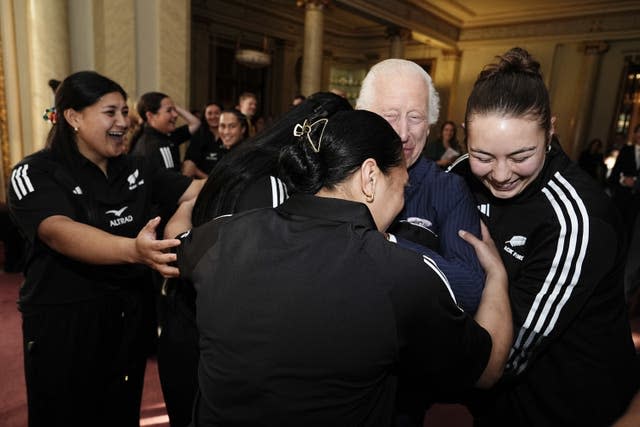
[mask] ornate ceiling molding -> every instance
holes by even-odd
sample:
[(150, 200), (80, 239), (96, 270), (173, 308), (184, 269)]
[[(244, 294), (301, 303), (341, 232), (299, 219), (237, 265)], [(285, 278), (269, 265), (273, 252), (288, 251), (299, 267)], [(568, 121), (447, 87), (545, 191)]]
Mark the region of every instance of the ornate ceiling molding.
[(541, 0), (529, 1), (525, 0), (508, 2), (490, 2), (478, 0), (406, 0), (416, 7), (427, 11), (441, 19), (463, 29), (520, 23), (528, 23), (558, 19), (564, 19), (597, 14), (626, 13), (640, 10), (640, 3), (636, 0)]
[[(640, 38), (640, 6), (638, 1), (622, 0), (615, 2), (604, 2), (600, 0), (584, 0), (578, 8), (574, 7), (572, 17), (566, 2), (551, 7), (557, 14), (545, 20), (534, 21), (543, 15), (549, 17), (549, 11), (531, 13), (528, 20), (489, 25), (475, 26), (479, 22), (491, 22), (511, 19), (533, 9), (526, 3), (521, 8), (509, 7), (510, 13), (495, 13), (485, 16), (476, 16), (472, 1), (468, 4), (458, 0), (331, 0), (325, 10), (325, 42), (341, 50), (362, 49), (362, 43), (366, 40), (368, 53), (385, 46), (389, 41), (386, 29), (395, 27), (411, 29), (413, 41), (407, 43), (419, 43), (441, 49), (464, 49), (474, 46), (489, 45), (497, 43), (519, 43), (537, 41), (579, 42), (594, 39), (611, 41), (625, 39)], [(257, 2), (241, 2), (225, 0), (193, 0), (192, 11), (195, 25), (207, 24), (211, 34), (233, 40), (241, 36), (250, 44), (259, 45), (264, 35), (293, 44), (300, 44), (304, 33), (304, 9), (291, 0), (268, 0)], [(319, 4), (326, 4), (324, 0), (315, 0)], [(604, 4), (612, 6), (602, 10)]]
[(459, 45), (465, 46), (472, 42), (485, 43), (506, 40), (541, 40), (556, 39), (560, 41), (569, 40), (584, 40), (601, 39), (606, 40), (636, 38), (640, 36), (640, 11), (628, 13), (602, 14), (566, 19), (559, 19), (543, 22), (502, 25), (463, 29), (460, 34)]
[(436, 38), (443, 43), (453, 46), (458, 39), (459, 35), (459, 28), (438, 18), (434, 15), (423, 9), (419, 9), (406, 2), (382, 0), (334, 0), (335, 3), (362, 16), (367, 17), (386, 26), (394, 25), (411, 29), (427, 35)]
[[(192, 6), (192, 14), (195, 22), (203, 22), (209, 24), (212, 32), (235, 37), (240, 32), (249, 36), (253, 34), (255, 39), (260, 39), (264, 34), (294, 43), (300, 41), (304, 33), (304, 7), (298, 7), (292, 2), (275, 1), (251, 2), (246, 4), (221, 0), (196, 1)], [(353, 23), (346, 20), (334, 19), (329, 11), (325, 10), (325, 36), (357, 40), (385, 37), (385, 28), (382, 24), (361, 20), (369, 25), (354, 27)]]

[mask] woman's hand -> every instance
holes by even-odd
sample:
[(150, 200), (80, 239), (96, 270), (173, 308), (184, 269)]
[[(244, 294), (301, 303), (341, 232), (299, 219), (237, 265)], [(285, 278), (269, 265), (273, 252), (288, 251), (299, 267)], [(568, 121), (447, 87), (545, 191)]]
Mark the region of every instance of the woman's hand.
[(160, 217), (156, 217), (148, 222), (142, 230), (140, 231), (135, 240), (135, 245), (139, 258), (138, 262), (143, 263), (158, 271), (165, 277), (179, 277), (179, 269), (168, 264), (176, 261), (176, 254), (168, 251), (169, 249), (178, 246), (181, 240), (175, 239), (168, 239), (158, 240), (156, 237), (156, 229), (160, 221)]
[(200, 120), (188, 110), (176, 104), (175, 107), (176, 111), (187, 123), (189, 130), (190, 134), (192, 135), (197, 131), (201, 124)]
[(506, 276), (506, 271), (503, 264), (496, 246), (485, 224), (481, 220), (481, 226), (482, 240), (479, 239), (471, 233), (463, 230), (459, 230), (459, 236), (468, 243), (473, 246), (480, 263), (487, 275), (491, 275), (498, 274)]
[(160, 221), (160, 216), (150, 220), (138, 234), (136, 238), (125, 237), (112, 234), (95, 227), (75, 221), (68, 217), (61, 215), (53, 215), (42, 221), (37, 229), (38, 237), (53, 250), (65, 256), (84, 263), (99, 265), (126, 264), (134, 263), (145, 264), (157, 270), (166, 277), (176, 277), (179, 273), (178, 269), (167, 264), (176, 261), (176, 254), (167, 251), (171, 248), (179, 245), (181, 240), (175, 239), (157, 240), (156, 235), (156, 229)]
[(486, 273), (485, 285), (479, 306), (474, 319), (491, 335), (492, 341), (491, 355), (484, 371), (476, 383), (476, 387), (485, 388), (491, 387), (501, 377), (507, 360), (513, 337), (512, 317), (508, 293), (508, 279), (502, 260), (485, 224), (481, 222), (482, 241), (471, 233), (461, 230), (459, 232), (460, 237), (473, 246), (479, 260)]

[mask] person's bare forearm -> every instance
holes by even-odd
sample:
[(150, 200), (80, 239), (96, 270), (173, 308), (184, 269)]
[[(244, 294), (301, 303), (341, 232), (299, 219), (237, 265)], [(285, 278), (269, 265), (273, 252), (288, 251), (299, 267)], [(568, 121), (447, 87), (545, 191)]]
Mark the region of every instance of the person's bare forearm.
[(157, 265), (172, 262), (174, 258), (173, 254), (163, 253), (168, 249), (180, 243), (176, 240), (157, 240), (155, 236), (155, 230), (159, 222), (159, 218), (152, 219), (141, 231), (136, 238), (131, 238), (114, 235), (89, 225), (74, 221), (68, 217), (58, 215), (49, 217), (42, 221), (38, 228), (38, 237), (50, 248), (68, 257), (85, 263), (101, 265), (137, 263), (145, 264), (157, 269)]
[(194, 179), (189, 186), (181, 196), (178, 201), (178, 205), (179, 204), (191, 201), (195, 201), (206, 181), (201, 179)]
[(164, 238), (173, 238), (186, 231), (190, 230), (192, 226), (191, 218), (195, 199), (181, 204), (167, 223), (164, 230)]
[(200, 169), (197, 166), (192, 160), (185, 159), (182, 164), (182, 174), (186, 176), (195, 178), (200, 179), (205, 179), (209, 176)]
[(180, 106), (176, 105), (176, 112), (186, 121), (189, 128), (189, 132), (193, 135), (197, 131), (201, 124), (201, 121), (197, 117), (187, 110)]
[(490, 359), (483, 373), (476, 383), (476, 387), (487, 388), (493, 385), (502, 375), (513, 339), (512, 319), (508, 293), (508, 284), (506, 273), (495, 272), (487, 274), (486, 283), (478, 309), (475, 316), (475, 321), (488, 331), (492, 339), (492, 347)]
[(513, 325), (508, 290), (508, 277), (506, 271), (492, 239), (486, 226), (481, 224), (482, 241), (467, 231), (459, 231), (459, 236), (473, 246), (477, 256), (486, 274), (485, 285), (475, 318), (476, 322), (490, 334), (492, 341), (492, 347), (489, 360), (482, 374), (476, 383), (476, 387), (487, 388), (493, 385), (502, 375), (512, 343), (513, 335)]

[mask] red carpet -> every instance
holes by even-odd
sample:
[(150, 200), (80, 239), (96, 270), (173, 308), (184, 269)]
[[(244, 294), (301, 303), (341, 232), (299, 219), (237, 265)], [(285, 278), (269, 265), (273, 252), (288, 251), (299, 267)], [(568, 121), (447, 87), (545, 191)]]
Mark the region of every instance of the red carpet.
[(17, 310), (16, 303), (19, 285), (22, 280), (22, 274), (8, 274), (0, 271), (0, 323), (1, 327), (0, 344), (0, 385), (0, 419), (3, 426), (10, 427), (21, 427), (26, 425), (26, 401), (21, 344), (21, 323), (19, 314)]
[[(21, 320), (16, 304), (19, 286), (22, 281), (22, 274), (10, 274), (0, 271), (0, 332), (0, 375), (0, 427), (23, 427), (27, 425), (26, 397), (23, 369), (23, 359), (21, 341)], [(165, 427), (169, 426), (159, 381), (156, 362), (151, 358), (147, 365), (141, 413), (141, 426)]]

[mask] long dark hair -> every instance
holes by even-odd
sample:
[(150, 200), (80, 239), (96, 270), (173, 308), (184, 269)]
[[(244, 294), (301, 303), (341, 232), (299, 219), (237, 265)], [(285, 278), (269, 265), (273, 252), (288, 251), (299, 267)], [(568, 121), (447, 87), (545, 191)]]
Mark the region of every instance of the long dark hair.
[(298, 192), (308, 194), (315, 194), (322, 188), (332, 189), (357, 171), (366, 159), (373, 158), (382, 172), (386, 174), (390, 168), (401, 165), (403, 160), (402, 147), (399, 137), (387, 121), (377, 114), (364, 110), (340, 111), (329, 118), (324, 129), (314, 130), (312, 124), (310, 133), (303, 133), (296, 142), (283, 148), (279, 160), (280, 176), (285, 182), (290, 192)]
[(459, 148), (459, 144), (457, 138), (457, 127), (456, 123), (450, 120), (448, 120), (443, 123), (442, 124), (440, 128), (440, 138), (443, 143), (444, 143), (444, 139), (443, 134), (444, 129), (447, 125), (451, 125), (453, 128), (453, 134), (451, 139), (449, 142), (450, 147), (456, 150), (460, 149)]
[(475, 115), (481, 115), (492, 113), (515, 117), (528, 117), (537, 121), (549, 139), (551, 124), (551, 118), (549, 96), (540, 71), (540, 65), (525, 49), (514, 47), (501, 56), (497, 57), (498, 62), (486, 66), (479, 76), (468, 99), (465, 117), (465, 128), (468, 133), (469, 123)]
[(46, 147), (52, 151), (55, 156), (70, 166), (74, 166), (74, 153), (78, 153), (78, 148), (75, 139), (75, 133), (72, 126), (64, 119), (64, 111), (68, 109), (79, 111), (94, 104), (105, 94), (116, 92), (120, 93), (126, 101), (128, 95), (119, 84), (112, 80), (93, 71), (81, 71), (68, 75), (57, 88), (55, 94), (55, 107), (57, 114), (57, 120), (49, 132), (47, 139)]
[(212, 171), (198, 197), (193, 210), (192, 223), (195, 227), (202, 224), (217, 216), (235, 212), (239, 197), (248, 185), (260, 177), (267, 175), (277, 176), (278, 170), (278, 160), (281, 148), (294, 142), (295, 138), (293, 132), (295, 125), (302, 122), (306, 119), (313, 121), (322, 118), (330, 117), (338, 111), (352, 110), (351, 105), (343, 98), (329, 92), (321, 92), (310, 96), (300, 104), (286, 113), (282, 118), (275, 122), (263, 132), (247, 140), (222, 158)]

